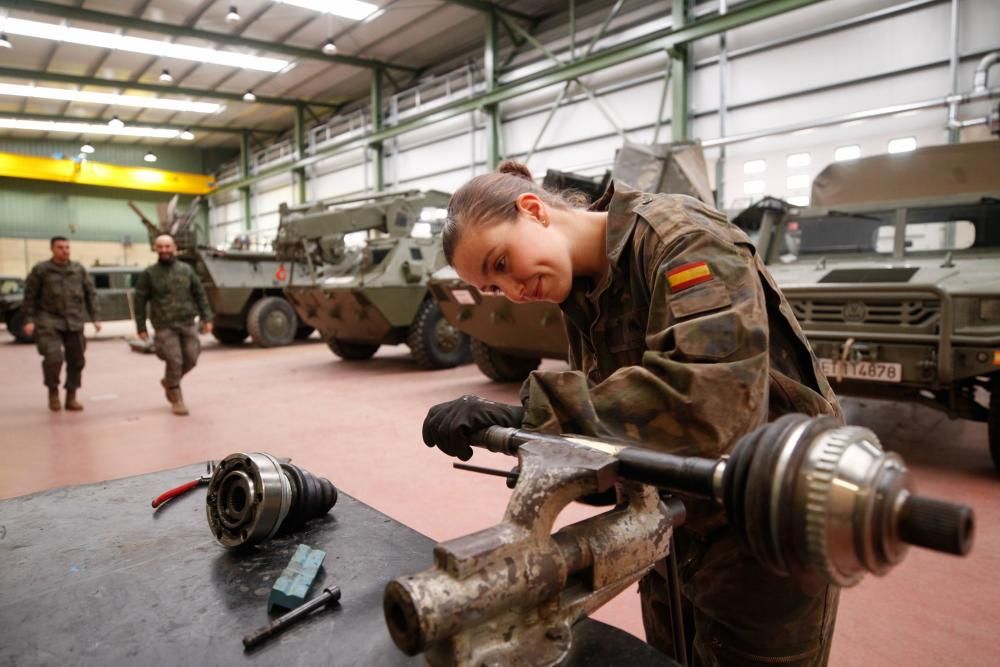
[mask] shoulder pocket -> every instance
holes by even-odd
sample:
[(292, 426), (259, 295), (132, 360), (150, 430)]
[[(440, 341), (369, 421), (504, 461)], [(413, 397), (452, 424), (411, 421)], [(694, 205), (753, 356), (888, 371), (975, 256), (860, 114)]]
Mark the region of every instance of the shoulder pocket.
[(713, 281), (700, 285), (670, 296), (669, 301), (670, 310), (674, 317), (680, 319), (707, 312), (722, 309), (732, 305), (732, 299), (724, 283), (713, 280)]

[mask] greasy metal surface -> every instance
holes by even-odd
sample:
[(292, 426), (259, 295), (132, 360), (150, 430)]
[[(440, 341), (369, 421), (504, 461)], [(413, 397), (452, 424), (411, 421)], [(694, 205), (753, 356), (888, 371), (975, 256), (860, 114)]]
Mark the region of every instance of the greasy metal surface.
[(553, 535), (551, 530), (558, 514), (577, 497), (608, 489), (618, 475), (614, 457), (606, 453), (537, 440), (519, 448), (520, 475), (501, 524), (438, 545), (434, 552), (434, 567), (411, 576), (397, 578), (386, 590), (386, 614), (395, 642), (408, 653), (425, 652), (429, 664), (437, 666), (559, 664), (573, 643), (572, 625), (628, 587), (668, 554), (673, 519), (653, 487), (624, 483), (626, 505), (566, 527)]
[[(422, 661), (406, 657), (392, 644), (384, 624), (381, 600), (386, 580), (429, 565), (432, 541), (345, 494), (331, 513), (292, 536), (282, 536), (246, 552), (231, 552), (215, 543), (205, 524), (203, 491), (190, 493), (153, 514), (148, 499), (163, 489), (201, 474), (203, 466), (193, 466), (84, 486), (71, 487), (0, 501), (3, 535), (0, 545), (1, 628), (0, 664), (35, 665), (171, 665), (320, 664), (362, 666), (419, 665)], [(265, 610), (269, 589), (300, 542), (328, 552), (312, 591), (336, 584), (344, 591), (339, 607), (307, 619), (253, 652), (244, 654), (241, 637), (270, 620)], [(568, 665), (657, 665), (656, 652), (639, 640), (602, 623), (584, 621), (575, 630), (580, 644)]]

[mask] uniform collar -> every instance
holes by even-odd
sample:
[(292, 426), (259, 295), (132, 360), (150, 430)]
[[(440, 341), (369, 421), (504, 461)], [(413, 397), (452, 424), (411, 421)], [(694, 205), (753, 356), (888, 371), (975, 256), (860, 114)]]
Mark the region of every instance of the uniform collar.
[(599, 283), (591, 294), (597, 296), (607, 288), (625, 247), (635, 226), (636, 218), (635, 208), (652, 200), (649, 194), (633, 189), (621, 182), (612, 181), (607, 190), (588, 210), (608, 213), (608, 218), (606, 234), (606, 245), (610, 268), (609, 272)]

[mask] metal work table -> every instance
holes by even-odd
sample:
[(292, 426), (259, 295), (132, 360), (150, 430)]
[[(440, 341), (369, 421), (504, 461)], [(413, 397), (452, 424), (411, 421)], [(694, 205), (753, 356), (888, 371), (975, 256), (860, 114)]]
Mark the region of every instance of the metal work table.
[[(331, 514), (291, 536), (278, 538), (243, 553), (232, 553), (217, 544), (206, 527), (203, 486), (152, 512), (149, 500), (165, 490), (202, 474), (203, 466), (189, 467), (90, 485), (71, 487), (0, 501), (0, 665), (212, 665), (277, 664), (382, 666), (422, 664), (422, 659), (405, 657), (393, 644), (385, 627), (382, 609), (383, 587), (393, 577), (422, 570), (430, 565), (433, 541), (342, 493)], [(334, 583), (342, 589), (341, 605), (306, 619), (252, 652), (244, 653), (240, 638), (269, 621), (265, 605), (271, 586), (300, 542), (328, 552), (311, 595)], [(588, 619), (575, 626), (574, 654), (568, 666), (661, 665), (668, 661), (645, 643), (613, 627)]]

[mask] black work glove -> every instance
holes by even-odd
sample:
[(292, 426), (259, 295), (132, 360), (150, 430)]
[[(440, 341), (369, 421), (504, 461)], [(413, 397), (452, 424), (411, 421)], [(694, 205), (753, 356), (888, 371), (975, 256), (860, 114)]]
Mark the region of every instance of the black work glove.
[(476, 433), (491, 426), (520, 427), (524, 416), (524, 407), (498, 403), (472, 395), (465, 395), (458, 399), (433, 406), (425, 417), (422, 432), (424, 442), (429, 447), (436, 446), (448, 455), (457, 457), (465, 462), (470, 459), (473, 453), (470, 444), (471, 437)]

